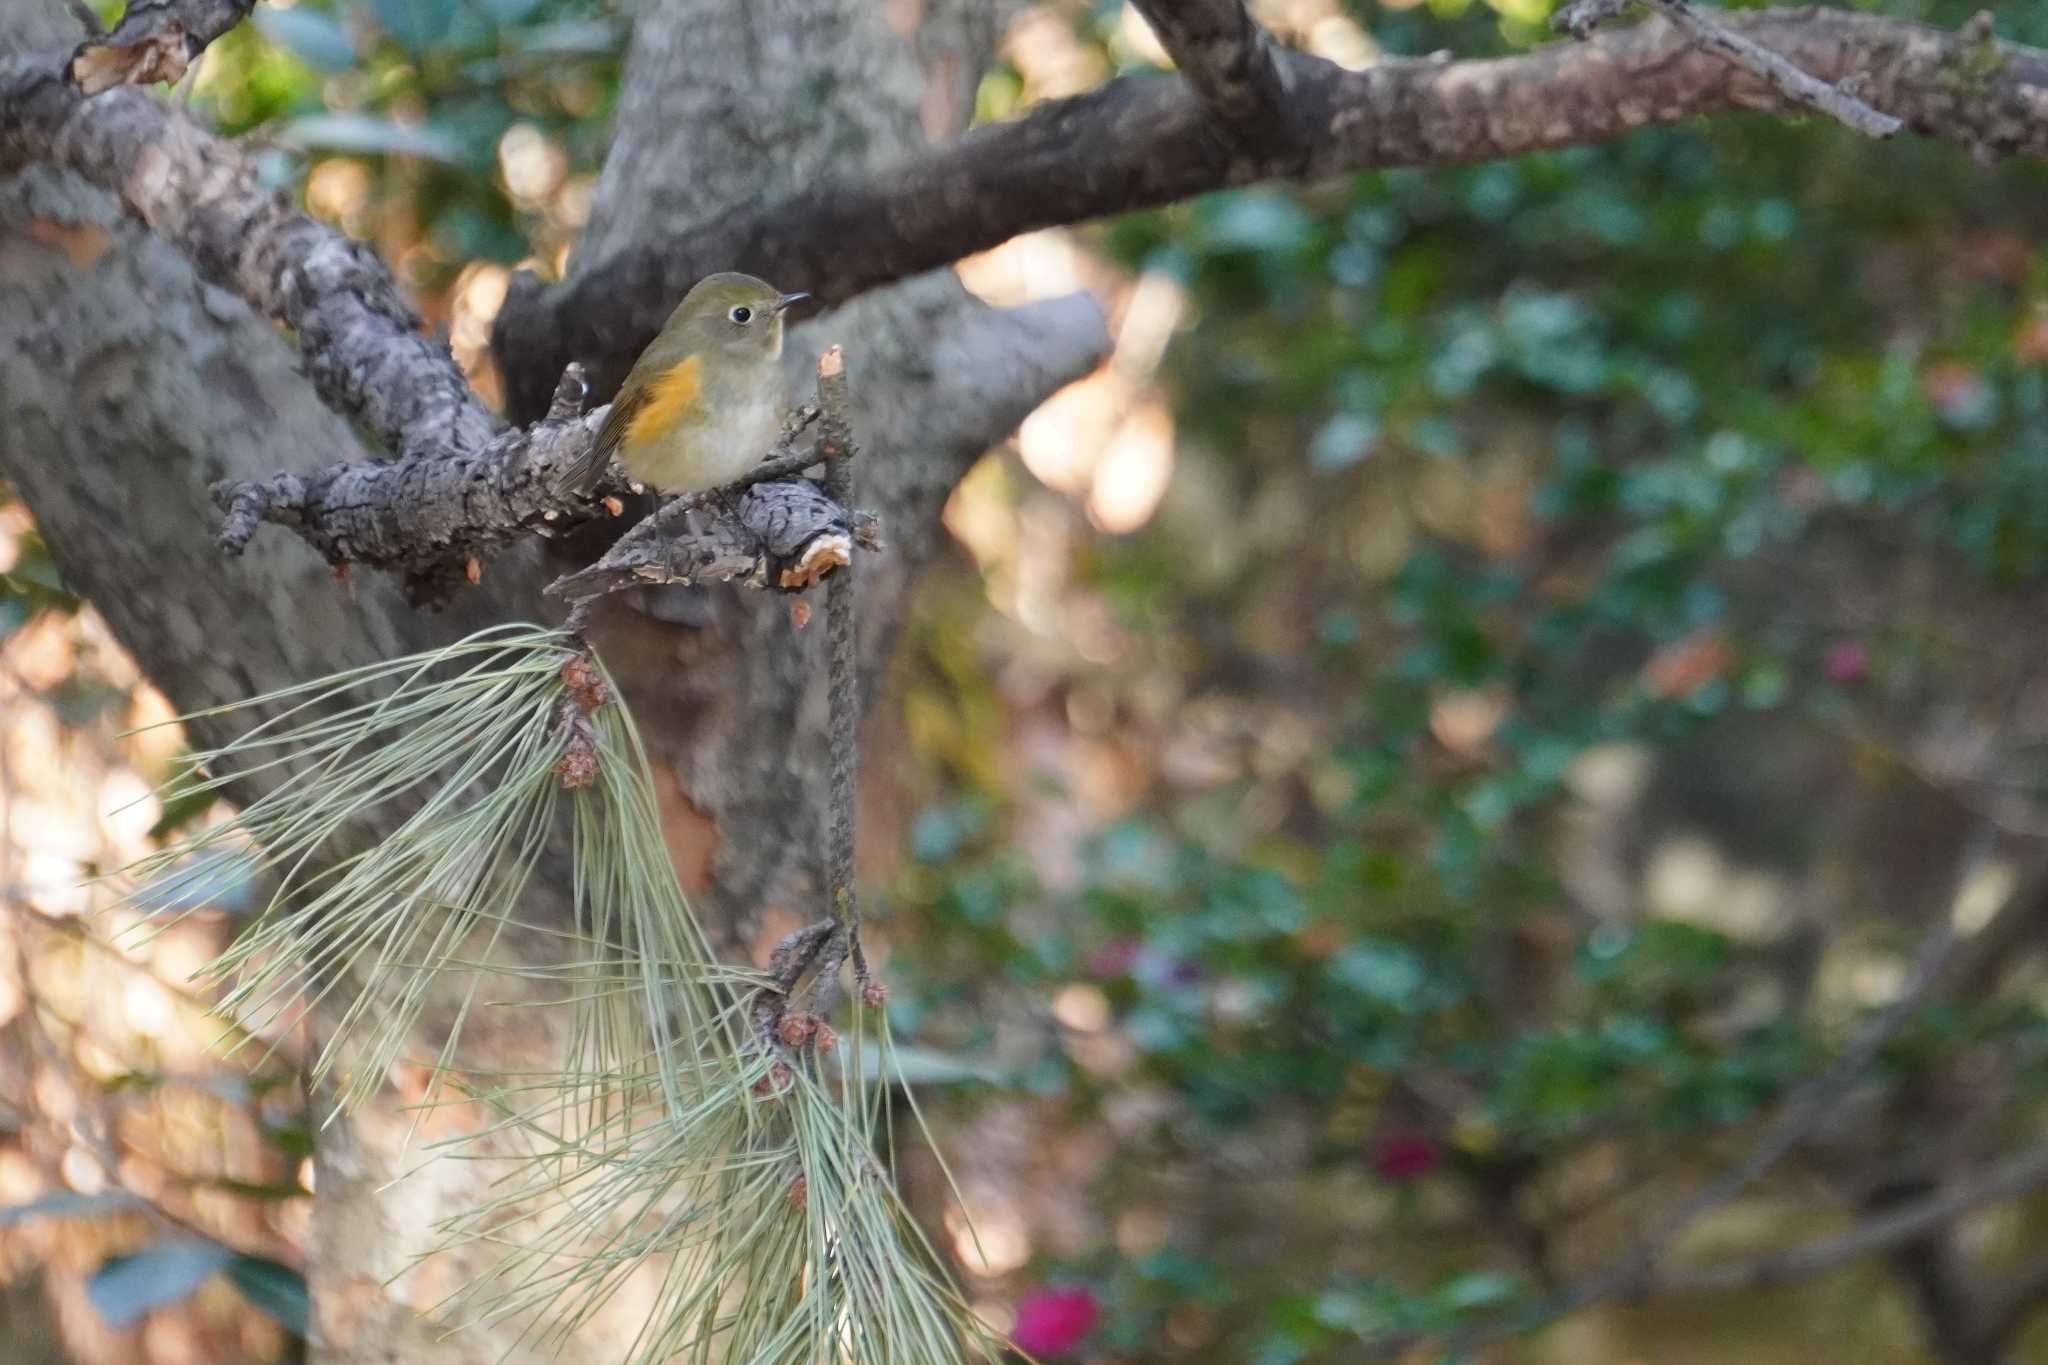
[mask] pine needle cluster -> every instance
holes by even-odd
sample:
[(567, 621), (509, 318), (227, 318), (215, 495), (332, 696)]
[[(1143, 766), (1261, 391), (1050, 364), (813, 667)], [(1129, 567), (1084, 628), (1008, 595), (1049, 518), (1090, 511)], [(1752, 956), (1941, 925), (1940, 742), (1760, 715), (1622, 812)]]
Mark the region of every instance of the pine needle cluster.
[[(337, 1116), (371, 1099), (400, 1066), (424, 1065), (437, 1081), (422, 1110), (446, 1096), (481, 1105), (489, 1123), (426, 1149), (437, 1158), (502, 1160), (508, 1137), (527, 1155), (494, 1181), (492, 1198), (441, 1226), (442, 1247), (488, 1247), (494, 1264), (440, 1308), (449, 1328), (510, 1318), (539, 1342), (563, 1342), (633, 1278), (653, 1277), (655, 1305), (624, 1360), (787, 1365), (946, 1365), (994, 1358), (1002, 1348), (945, 1281), (887, 1174), (886, 1078), (893, 1068), (885, 1014), (854, 1008), (846, 1044), (821, 1022), (797, 1037), (761, 1029), (754, 1006), (767, 978), (717, 962), (689, 909), (666, 851), (644, 748), (600, 663), (567, 633), (524, 624), (489, 629), (447, 647), (281, 690), (220, 711), (264, 717), (233, 741), (195, 756), (204, 790), (260, 791), (244, 808), (133, 867), (132, 906), (193, 907), (227, 865), (270, 886), (266, 908), (209, 969), (240, 1038), (276, 1037), (300, 1008), (315, 1009), (322, 1041), (311, 1074)], [(485, 1075), (463, 1065), (462, 1037), (482, 1017), (547, 1005), (563, 1022), (536, 1066)], [(431, 1057), (414, 1055), (420, 1036), (441, 1040)]]

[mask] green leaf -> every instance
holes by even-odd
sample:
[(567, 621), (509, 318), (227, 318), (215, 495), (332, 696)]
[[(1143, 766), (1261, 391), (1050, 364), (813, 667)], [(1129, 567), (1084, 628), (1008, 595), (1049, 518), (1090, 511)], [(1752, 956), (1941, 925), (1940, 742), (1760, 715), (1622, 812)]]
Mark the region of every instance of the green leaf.
[(311, 1192), (295, 1182), (264, 1182), (241, 1180), (228, 1177), (209, 1177), (191, 1182), (195, 1186), (222, 1191), (248, 1198), (272, 1201), (309, 1197)]
[(211, 809), (217, 799), (217, 794), (205, 775), (192, 761), (188, 750), (172, 760), (170, 775), (159, 788), (160, 816), (148, 833), (152, 840), (162, 841)]
[(1521, 1296), (1521, 1283), (1513, 1276), (1502, 1272), (1476, 1271), (1456, 1276), (1435, 1290), (1432, 1296), (1442, 1307), (1456, 1311), (1468, 1311), (1479, 1308), (1497, 1307), (1514, 1301)]
[(86, 1284), (87, 1297), (111, 1329), (118, 1331), (130, 1327), (153, 1310), (184, 1299), (235, 1257), (228, 1248), (209, 1240), (193, 1239), (162, 1242), (131, 1255), (112, 1258), (103, 1263)]
[(420, 126), (407, 127), (367, 113), (325, 113), (300, 116), (285, 123), (278, 132), (282, 141), (300, 148), (379, 155), (409, 155), (450, 163), (462, 162), (464, 152), (458, 140), (439, 129)]
[(1424, 968), (1415, 953), (1395, 945), (1363, 943), (1348, 948), (1330, 963), (1329, 973), (1334, 980), (1373, 1000), (1397, 1009), (1406, 1009), (1413, 1005), (1425, 979)]
[(415, 55), (422, 54), (446, 36), (455, 18), (455, 7), (451, 0), (374, 0), (374, 7), (379, 22), (392, 37)]
[(1211, 249), (1232, 250), (1287, 251), (1305, 245), (1313, 232), (1314, 222), (1292, 195), (1279, 191), (1251, 191), (1222, 195), (1210, 201), (1204, 238)]
[(264, 5), (251, 12), (251, 22), (271, 42), (296, 56), (317, 71), (331, 74), (349, 70), (356, 64), (357, 55), (343, 28), (332, 16), (303, 5), (282, 9)]
[(1333, 472), (1357, 464), (1368, 454), (1379, 430), (1377, 421), (1368, 414), (1353, 412), (1338, 412), (1325, 423), (1309, 445), (1309, 466), (1318, 472)]
[(22, 1204), (0, 1207), (0, 1230), (41, 1218), (56, 1217), (92, 1217), (109, 1215), (141, 1207), (145, 1201), (128, 1191), (111, 1191), (93, 1194), (59, 1191)]
[(307, 1337), (310, 1325), (310, 1296), (305, 1277), (295, 1270), (271, 1259), (237, 1254), (227, 1263), (226, 1270), (230, 1279), (249, 1301), (298, 1337)]

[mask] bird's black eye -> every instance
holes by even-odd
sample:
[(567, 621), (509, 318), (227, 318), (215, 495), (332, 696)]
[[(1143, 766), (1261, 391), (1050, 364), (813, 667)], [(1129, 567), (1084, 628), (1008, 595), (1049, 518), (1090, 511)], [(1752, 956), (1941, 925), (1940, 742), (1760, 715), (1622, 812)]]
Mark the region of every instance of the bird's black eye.
[(734, 323), (743, 325), (749, 322), (753, 315), (751, 310), (743, 305), (732, 307), (728, 315)]

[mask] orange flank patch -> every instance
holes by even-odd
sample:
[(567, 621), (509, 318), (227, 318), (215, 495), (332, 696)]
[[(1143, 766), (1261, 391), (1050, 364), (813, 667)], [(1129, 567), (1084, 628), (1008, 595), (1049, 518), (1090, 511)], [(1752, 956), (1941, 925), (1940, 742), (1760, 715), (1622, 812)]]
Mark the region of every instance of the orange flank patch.
[(640, 410), (632, 416), (625, 435), (627, 444), (642, 444), (663, 439), (694, 410), (701, 390), (701, 356), (692, 355), (668, 371), (650, 385), (648, 396)]

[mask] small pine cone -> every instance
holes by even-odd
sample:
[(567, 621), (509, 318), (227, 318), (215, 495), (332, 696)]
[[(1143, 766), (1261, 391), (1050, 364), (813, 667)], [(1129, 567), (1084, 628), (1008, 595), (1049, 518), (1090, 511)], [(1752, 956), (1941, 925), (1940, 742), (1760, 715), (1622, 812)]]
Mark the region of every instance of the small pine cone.
[(794, 1209), (800, 1212), (807, 1208), (808, 1198), (808, 1184), (806, 1174), (800, 1173), (795, 1176), (786, 1196), (790, 1204)]
[(793, 1048), (800, 1048), (810, 1041), (821, 1025), (817, 1016), (799, 1011), (792, 1011), (785, 1014), (777, 1025), (777, 1034), (784, 1045)]
[(599, 761), (596, 747), (590, 736), (580, 727), (571, 731), (552, 770), (565, 788), (577, 788), (591, 785), (599, 776)]
[(587, 716), (610, 701), (610, 690), (592, 660), (585, 655), (577, 654), (567, 659), (561, 667), (562, 680), (579, 710)]
[(775, 1098), (786, 1092), (794, 1083), (794, 1072), (787, 1063), (777, 1061), (766, 1074), (753, 1086), (753, 1093), (763, 1098)]
[(888, 988), (881, 982), (871, 980), (865, 984), (862, 990), (862, 996), (866, 1005), (871, 1008), (881, 1008), (888, 999)]
[(816, 1025), (815, 1036), (816, 1047), (821, 1054), (832, 1051), (837, 1045), (839, 1040), (837, 1032), (827, 1024), (821, 1021)]

